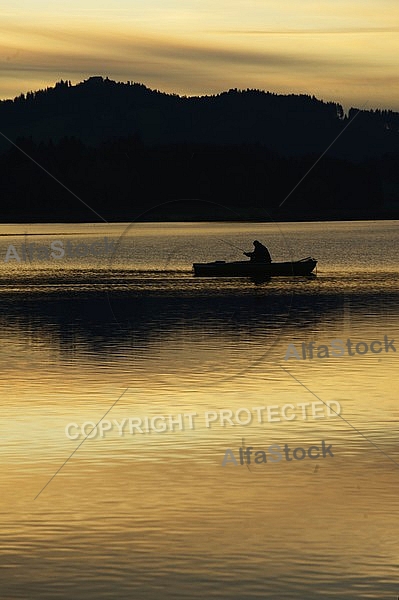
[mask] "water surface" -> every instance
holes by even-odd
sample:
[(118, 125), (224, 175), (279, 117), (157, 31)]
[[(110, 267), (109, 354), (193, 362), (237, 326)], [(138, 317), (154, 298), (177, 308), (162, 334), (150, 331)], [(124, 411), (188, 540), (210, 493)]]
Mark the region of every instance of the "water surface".
[[(397, 222), (345, 222), (339, 223), (227, 224), (8, 225), (0, 227), (0, 319), (3, 415), (0, 424), (2, 463), (2, 495), (0, 561), (1, 598), (13, 599), (198, 598), (250, 599), (385, 598), (398, 596), (398, 469), (397, 368), (399, 341)], [(193, 261), (240, 260), (243, 256), (226, 242), (250, 251), (253, 238), (266, 242), (274, 260), (298, 259), (311, 255), (319, 260), (317, 278), (277, 278), (259, 286), (246, 279), (205, 279), (192, 277)], [(114, 430), (80, 444), (84, 436), (72, 441), (65, 434), (67, 424), (132, 419), (188, 413), (197, 412), (194, 429), (144, 433)], [(246, 465), (222, 464), (227, 448), (238, 457), (239, 448), (266, 449), (273, 444), (307, 448), (324, 440), (332, 445), (334, 457)], [(205, 412), (271, 406), (302, 405), (294, 419), (244, 425), (215, 422), (206, 427)], [(353, 343), (383, 341), (381, 354), (284, 360), (291, 344), (299, 351), (303, 344), (328, 345), (336, 338)], [(101, 244), (106, 237), (113, 245), (99, 255), (53, 259), (4, 260), (11, 244), (20, 256), (30, 244), (47, 248), (55, 239), (71, 246)], [(313, 418), (310, 402), (339, 402), (342, 417)], [(385, 348), (384, 335), (396, 345), (397, 351)], [(61, 471), (43, 488), (67, 459)]]

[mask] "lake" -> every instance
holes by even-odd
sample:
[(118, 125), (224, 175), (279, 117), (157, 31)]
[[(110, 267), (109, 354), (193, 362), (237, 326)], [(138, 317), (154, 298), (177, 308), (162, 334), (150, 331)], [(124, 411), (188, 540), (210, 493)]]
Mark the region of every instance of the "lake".
[[(0, 325), (2, 365), (0, 578), (0, 597), (7, 600), (191, 599), (254, 600), (289, 598), (293, 600), (395, 598), (399, 595), (399, 495), (398, 399), (399, 303), (398, 221), (315, 223), (172, 223), (0, 225)], [(294, 260), (313, 255), (318, 261), (316, 277), (276, 278), (259, 285), (247, 279), (194, 278), (191, 263), (243, 259), (255, 238), (266, 244), (274, 260)]]

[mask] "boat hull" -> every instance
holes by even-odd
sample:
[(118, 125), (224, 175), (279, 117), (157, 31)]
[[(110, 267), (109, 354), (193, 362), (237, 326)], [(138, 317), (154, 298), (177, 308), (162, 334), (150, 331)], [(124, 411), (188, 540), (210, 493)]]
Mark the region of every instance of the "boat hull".
[(210, 263), (194, 263), (193, 268), (195, 276), (206, 277), (261, 277), (290, 276), (299, 276), (310, 275), (317, 265), (317, 261), (312, 258), (291, 262), (259, 263), (248, 261), (227, 262), (221, 261), (217, 261)]

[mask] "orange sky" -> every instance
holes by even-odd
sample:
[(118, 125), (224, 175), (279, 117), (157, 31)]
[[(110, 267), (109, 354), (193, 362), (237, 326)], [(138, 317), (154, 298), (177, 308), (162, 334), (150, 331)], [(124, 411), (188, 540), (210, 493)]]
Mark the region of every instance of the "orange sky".
[(183, 3), (176, 0), (149, 0), (145, 3), (134, 0), (118, 0), (111, 5), (92, 0), (72, 0), (67, 4), (56, 0), (49, 5), (45, 0), (37, 0), (32, 7), (27, 6), (25, 0), (4, 0), (0, 9), (0, 98), (6, 98), (54, 84), (59, 79), (70, 79), (74, 84), (92, 75), (103, 75), (119, 81), (133, 80), (161, 90), (190, 95), (214, 93), (233, 87), (243, 88), (252, 87), (283, 93), (308, 93), (324, 99), (338, 101), (347, 106), (387, 107), (399, 110), (399, 5), (397, 0), (352, 0), (350, 4), (342, 0), (287, 0), (284, 4), (279, 0), (221, 0), (217, 3), (206, 0), (187, 0)]

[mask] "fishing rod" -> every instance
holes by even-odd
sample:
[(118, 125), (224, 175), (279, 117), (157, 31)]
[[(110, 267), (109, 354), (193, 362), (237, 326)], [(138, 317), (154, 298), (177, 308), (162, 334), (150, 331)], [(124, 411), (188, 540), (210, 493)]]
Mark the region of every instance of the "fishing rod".
[(245, 252), (245, 250), (237, 246), (226, 241), (222, 239), (216, 238), (217, 240), (222, 242), (230, 246), (243, 252)]

